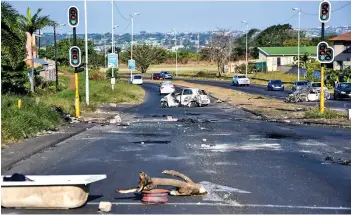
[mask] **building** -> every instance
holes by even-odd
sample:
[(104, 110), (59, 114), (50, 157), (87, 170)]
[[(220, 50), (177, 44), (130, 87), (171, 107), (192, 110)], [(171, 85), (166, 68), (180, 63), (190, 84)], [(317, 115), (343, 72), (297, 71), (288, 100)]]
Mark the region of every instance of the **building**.
[(333, 70), (343, 70), (349, 68), (351, 68), (351, 32), (348, 32), (332, 38), (328, 41), (332, 42), (335, 53), (334, 54), (335, 56), (333, 64)]
[[(294, 60), (298, 55), (298, 47), (258, 47), (259, 53), (259, 61), (264, 62), (266, 62), (267, 67), (267, 71), (280, 71), (280, 67), (286, 65), (292, 64), (295, 60)], [(305, 47), (300, 47), (300, 56), (301, 56), (307, 53), (309, 55), (313, 58), (316, 58), (317, 50), (316, 46), (309, 46)]]

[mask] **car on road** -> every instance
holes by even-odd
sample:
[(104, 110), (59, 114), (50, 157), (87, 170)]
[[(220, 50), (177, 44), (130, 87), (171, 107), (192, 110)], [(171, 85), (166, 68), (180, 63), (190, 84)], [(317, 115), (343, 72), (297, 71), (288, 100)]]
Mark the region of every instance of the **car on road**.
[[(320, 93), (321, 89), (321, 82), (308, 82), (307, 87), (308, 85), (309, 90), (312, 92)], [(330, 99), (330, 94), (327, 87), (325, 86), (324, 85), (324, 90), (325, 94), (324, 95), (326, 99)]]
[(242, 86), (240, 85), (248, 86), (250, 85), (250, 81), (249, 78), (244, 75), (234, 75), (233, 77), (232, 84), (235, 86)]
[(339, 100), (346, 98), (347, 98), (351, 99), (351, 82), (342, 82), (338, 83), (336, 88), (334, 90), (334, 100), (340, 99)]
[(275, 90), (284, 91), (284, 86), (281, 80), (269, 80), (268, 83), (267, 87), (268, 91), (272, 90), (273, 91)]
[(152, 80), (163, 80), (163, 76), (159, 73), (153, 73), (152, 76)]
[(210, 103), (210, 98), (206, 92), (202, 89), (196, 88), (185, 88), (180, 92), (174, 91), (173, 93), (169, 94), (161, 99), (161, 106), (162, 108), (171, 107), (177, 107), (182, 106), (195, 107), (208, 106)]
[(307, 88), (308, 86), (308, 81), (297, 81), (293, 83), (292, 91), (295, 92), (293, 91), (299, 90), (303, 88)]
[(172, 79), (173, 77), (171, 73), (167, 71), (161, 71), (160, 73), (163, 79)]
[(160, 95), (165, 94), (169, 94), (174, 92), (175, 91), (175, 87), (171, 81), (168, 81), (160, 83), (159, 88)]
[(143, 84), (143, 80), (141, 75), (137, 74), (139, 75), (134, 75), (133, 74), (132, 79), (129, 79), (129, 83), (135, 84), (137, 85), (141, 85)]

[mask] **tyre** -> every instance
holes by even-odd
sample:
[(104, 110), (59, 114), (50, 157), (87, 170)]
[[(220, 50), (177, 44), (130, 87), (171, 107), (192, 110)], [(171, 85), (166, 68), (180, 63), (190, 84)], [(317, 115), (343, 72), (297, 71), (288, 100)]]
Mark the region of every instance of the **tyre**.
[(197, 102), (193, 101), (191, 103), (190, 101), (189, 107), (192, 107), (193, 108), (198, 106)]
[(162, 102), (161, 103), (161, 108), (167, 108), (168, 107), (168, 103), (164, 101)]

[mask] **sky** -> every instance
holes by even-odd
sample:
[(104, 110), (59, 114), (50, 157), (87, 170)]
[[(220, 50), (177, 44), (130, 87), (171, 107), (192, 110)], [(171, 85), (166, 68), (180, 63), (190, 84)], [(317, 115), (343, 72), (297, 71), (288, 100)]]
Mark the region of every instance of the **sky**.
[[(249, 23), (249, 28), (264, 28), (275, 24), (290, 23), (294, 28), (298, 28), (298, 15), (292, 17), (296, 12), (291, 9), (296, 7), (302, 9), (301, 20), (301, 28), (317, 27), (321, 25), (317, 15), (306, 15), (318, 13), (319, 1), (238, 1), (138, 1), (119, 1), (115, 0), (114, 13), (114, 24), (119, 26), (115, 31), (116, 34), (130, 33), (132, 31), (130, 22), (129, 15), (136, 12), (141, 14), (134, 18), (134, 34), (141, 31), (154, 32), (169, 32), (172, 28), (179, 32), (192, 32), (216, 30), (218, 28), (224, 28), (232, 30), (245, 30), (246, 26), (240, 21), (244, 20)], [(77, 28), (77, 33), (84, 33), (84, 1), (9, 1), (21, 14), (25, 14), (28, 6), (35, 12), (39, 7), (43, 9), (41, 13), (62, 24), (68, 25), (59, 30), (59, 33), (69, 32), (70, 28), (67, 23), (67, 10), (69, 6), (78, 6), (80, 13), (80, 24)], [(88, 33), (100, 33), (111, 32), (112, 16), (111, 1), (87, 1), (88, 29)], [(330, 21), (325, 25), (330, 26), (340, 26), (351, 25), (351, 5), (350, 1), (331, 1), (333, 11), (347, 4), (345, 7), (332, 13)], [(43, 31), (48, 32), (53, 31), (48, 28)], [(116, 6), (122, 15), (117, 12)]]

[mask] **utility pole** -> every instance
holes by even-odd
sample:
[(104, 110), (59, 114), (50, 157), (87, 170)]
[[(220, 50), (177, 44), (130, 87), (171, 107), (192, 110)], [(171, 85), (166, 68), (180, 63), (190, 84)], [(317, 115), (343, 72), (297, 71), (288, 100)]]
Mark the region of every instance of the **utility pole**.
[[(115, 53), (114, 48), (115, 50), (114, 37), (114, 0), (111, 0), (111, 4), (112, 16), (112, 26), (111, 24), (112, 30), (112, 36), (111, 34), (112, 40), (111, 53)], [(114, 69), (113, 65), (111, 69), (112, 73), (111, 75), (112, 79), (111, 77), (111, 83), (113, 78), (114, 80)], [(113, 91), (114, 89), (114, 84), (111, 84), (111, 87)]]
[(246, 78), (248, 75), (248, 23), (247, 21), (243, 21), (241, 22), (246, 24)]
[(175, 44), (176, 58), (176, 78), (178, 75), (178, 69), (177, 54), (177, 36), (176, 38), (177, 32), (174, 30), (176, 29), (171, 29), (171, 32), (172, 30), (175, 36)]
[(56, 79), (55, 77), (56, 81), (56, 92), (60, 91), (59, 90), (58, 85), (58, 72), (57, 57), (57, 50), (56, 35), (56, 25), (55, 23), (53, 27), (54, 33), (54, 49), (55, 65), (55, 71)]
[[(134, 28), (134, 16), (139, 15), (139, 13), (134, 13), (132, 14), (131, 15), (131, 22), (132, 26), (131, 41), (131, 60), (133, 60), (133, 53), (132, 55), (133, 51), (133, 44)], [(133, 72), (131, 68), (130, 72), (131, 78), (130, 76), (131, 80), (132, 82), (132, 72)]]
[(89, 105), (89, 80), (88, 63), (88, 42), (87, 25), (87, 0), (84, 0), (85, 17), (85, 48), (86, 64), (86, 104)]
[(37, 53), (39, 59), (39, 51), (41, 47), (40, 43), (41, 37), (41, 33), (39, 28), (38, 33), (39, 34), (38, 41), (38, 52)]
[(298, 11), (298, 82), (300, 79), (300, 23), (301, 9), (297, 8), (294, 8), (292, 9)]

